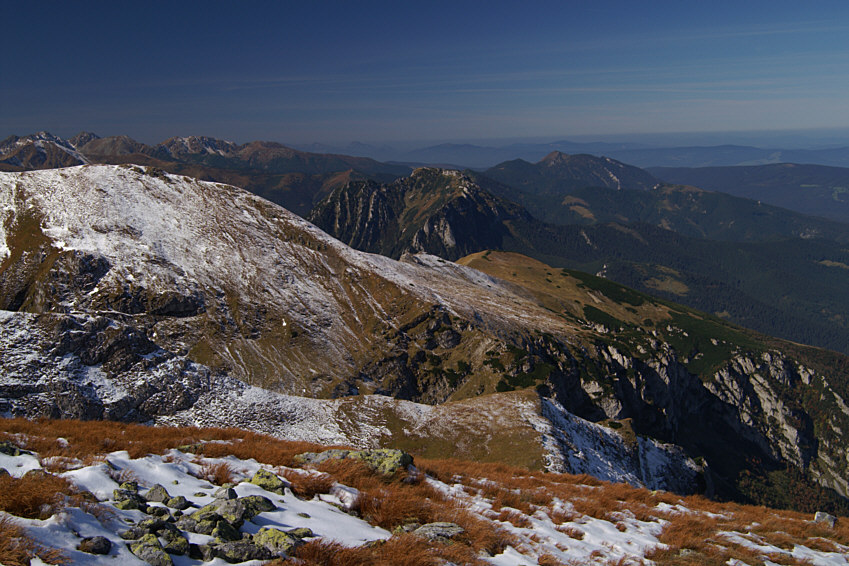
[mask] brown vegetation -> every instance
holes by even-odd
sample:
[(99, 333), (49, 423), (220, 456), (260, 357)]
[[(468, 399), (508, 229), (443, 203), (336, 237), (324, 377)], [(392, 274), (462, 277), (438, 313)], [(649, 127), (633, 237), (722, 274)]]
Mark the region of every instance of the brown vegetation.
[[(765, 558), (781, 564), (802, 563), (776, 551), (800, 545), (829, 552), (839, 551), (838, 545), (849, 545), (849, 521), (840, 518), (834, 530), (812, 522), (810, 515), (713, 501), (698, 496), (686, 497), (600, 481), (592, 477), (534, 472), (501, 464), (448, 460), (419, 460), (416, 465), (429, 475), (450, 485), (461, 484), (465, 496), (452, 497), (430, 486), (422, 474), (399, 473), (382, 477), (357, 460), (330, 460), (311, 470), (298, 469), (293, 456), (308, 451), (319, 451), (326, 448), (304, 442), (290, 442), (235, 429), (158, 428), (107, 422), (94, 422), (5, 419), (0, 437), (48, 458), (50, 464), (61, 470), (76, 463), (94, 464), (110, 451), (127, 450), (133, 458), (174, 448), (196, 453), (200, 476), (216, 484), (231, 482), (238, 473), (227, 463), (206, 460), (232, 454), (239, 458), (254, 458), (270, 466), (278, 466), (297, 496), (309, 498), (329, 491), (336, 481), (362, 492), (356, 510), (366, 521), (390, 530), (413, 523), (448, 521), (461, 525), (466, 531), (451, 545), (432, 544), (406, 534), (365, 548), (345, 549), (333, 543), (313, 541), (298, 550), (295, 556), (305, 564), (436, 564), (446, 560), (456, 563), (479, 564), (478, 553), (500, 554), (508, 544), (518, 548), (538, 543), (539, 539), (515, 537), (491, 519), (508, 522), (518, 527), (531, 527), (531, 516), (547, 515), (559, 531), (581, 541), (585, 533), (571, 522), (585, 516), (611, 521), (620, 530), (627, 530), (629, 521), (665, 521), (659, 546), (644, 557), (660, 564), (722, 565), (733, 558), (750, 563), (762, 563)], [(46, 517), (64, 506), (78, 506), (100, 517), (108, 510), (86, 495), (77, 493), (61, 478), (37, 471), (20, 478), (0, 477), (0, 510), (24, 517)], [(41, 551), (20, 536), (9, 521), (0, 522), (0, 562), (8, 564), (26, 563), (23, 557)], [(766, 554), (733, 542), (724, 532), (738, 532), (758, 544), (775, 547), (776, 552)], [(482, 497), (492, 507), (483, 517), (468, 510), (464, 497)], [(540, 558), (541, 563), (558, 563), (550, 554)], [(628, 558), (618, 564), (641, 564), (638, 558)], [(117, 474), (116, 480), (136, 479)]]
[(64, 497), (71, 495), (73, 491), (71, 486), (65, 479), (39, 471), (32, 471), (19, 478), (8, 476), (0, 476), (0, 510), (20, 517), (45, 519), (51, 516), (60, 505)]
[(29, 566), (31, 559), (37, 556), (49, 564), (63, 565), (69, 563), (68, 557), (61, 551), (42, 547), (29, 537), (19, 525), (15, 524), (13, 520), (7, 517), (0, 517), (0, 563), (9, 566)]

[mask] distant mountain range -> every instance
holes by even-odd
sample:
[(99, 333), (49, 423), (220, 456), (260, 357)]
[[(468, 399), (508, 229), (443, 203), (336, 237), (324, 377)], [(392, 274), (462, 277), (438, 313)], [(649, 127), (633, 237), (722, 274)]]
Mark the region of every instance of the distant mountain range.
[(814, 165), (802, 165), (791, 163), (781, 163), (768, 165), (739, 167), (651, 168), (650, 173), (671, 183), (681, 183), (695, 185), (708, 190), (736, 195), (812, 215), (849, 222), (849, 168)]
[(552, 264), (601, 273), (622, 283), (726, 317), (735, 322), (784, 338), (849, 352), (849, 299), (846, 295), (845, 245), (849, 237), (846, 224), (809, 217), (730, 195), (663, 183), (646, 171), (608, 158), (552, 152), (535, 164), (517, 158), (480, 173), (447, 173), (425, 168), (408, 178), (406, 166), (389, 165), (358, 157), (304, 153), (268, 141), (242, 144), (202, 137), (173, 138), (155, 146), (146, 146), (124, 136), (101, 138), (86, 132), (66, 141), (43, 133), (23, 138), (11, 137), (0, 146), (0, 160), (13, 169), (57, 166), (71, 162), (141, 163), (202, 179), (241, 185), (254, 193), (303, 215), (355, 248), (399, 258), (405, 251), (424, 251), (452, 260), (489, 248), (521, 252)]
[(657, 147), (633, 143), (612, 143), (596, 142), (586, 143), (561, 140), (547, 143), (519, 143), (500, 146), (487, 146), (447, 143), (415, 149), (398, 150), (385, 146), (372, 146), (365, 144), (352, 144), (345, 146), (334, 146), (319, 144), (300, 146), (304, 150), (335, 153), (347, 153), (387, 161), (401, 162), (417, 166), (430, 164), (444, 167), (481, 169), (490, 168), (501, 162), (517, 159), (535, 162), (554, 151), (571, 154), (589, 154), (597, 156), (606, 156), (639, 167), (697, 167), (751, 165), (786, 163), (816, 164), (849, 168), (849, 146), (815, 149), (764, 148), (744, 145), (722, 145)]
[(319, 199), (334, 187), (353, 179), (371, 179), (387, 181), (409, 173), (410, 167), (383, 163), (366, 158), (300, 152), (277, 143), (260, 141), (239, 145), (223, 140), (197, 136), (172, 138), (152, 147), (125, 136), (101, 138), (91, 133), (84, 132), (67, 141), (45, 132), (36, 134), (22, 137), (12, 136), (0, 143), (0, 170), (16, 171), (62, 167), (92, 163), (112, 164), (131, 163), (154, 166), (166, 171), (241, 186), (299, 214), (305, 215)]

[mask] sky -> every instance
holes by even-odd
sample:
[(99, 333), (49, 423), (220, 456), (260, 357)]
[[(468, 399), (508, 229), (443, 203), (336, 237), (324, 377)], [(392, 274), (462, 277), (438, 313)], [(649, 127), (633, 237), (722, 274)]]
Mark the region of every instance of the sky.
[(298, 1), (63, 2), (7, 2), (2, 25), (5, 54), (0, 60), (0, 138), (46, 130), (66, 138), (84, 129), (103, 136), (124, 134), (150, 144), (172, 136), (208, 135), (242, 143), (257, 139), (296, 143), (323, 143), (519, 139), (567, 139), (670, 132), (724, 132), (849, 128), (849, 2), (676, 1), (440, 2)]

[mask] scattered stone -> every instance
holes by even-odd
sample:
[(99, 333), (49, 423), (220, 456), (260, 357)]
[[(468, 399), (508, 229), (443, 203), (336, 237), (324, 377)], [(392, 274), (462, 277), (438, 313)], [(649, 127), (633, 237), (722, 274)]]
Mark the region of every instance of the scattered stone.
[(170, 513), (166, 507), (156, 506), (148, 506), (148, 513), (155, 516), (164, 518), (169, 517), (170, 519)]
[(143, 536), (149, 533), (144, 529), (135, 526), (119, 533), (120, 537), (125, 540), (138, 540)]
[(418, 529), (422, 524), (414, 522), (413, 523), (409, 523), (402, 525), (397, 526), (393, 531), (394, 534), (402, 534), (409, 533), (413, 532)]
[(815, 513), (814, 522), (824, 524), (830, 528), (834, 528), (836, 523), (836, 517), (824, 512), (819, 511)]
[(189, 552), (189, 542), (182, 534), (178, 532), (167, 531), (163, 533), (163, 538), (165, 538), (166, 542), (164, 549), (168, 554), (185, 555)]
[(138, 483), (135, 481), (127, 481), (119, 484), (119, 489), (127, 491), (133, 493), (138, 493)]
[(226, 520), (219, 520), (210, 534), (217, 540), (226, 541), (233, 541), (240, 540), (242, 537), (239, 530)]
[(274, 528), (264, 527), (253, 536), (253, 542), (258, 545), (266, 549), (275, 556), (280, 557), (286, 557), (295, 548), (302, 543), (301, 539), (290, 534)]
[(195, 492), (193, 495), (196, 497), (201, 497), (208, 496), (208, 494), (204, 492)]
[(245, 519), (250, 520), (261, 512), (272, 511), (276, 509), (275, 504), (269, 499), (265, 497), (257, 495), (251, 495), (237, 499), (246, 509)]
[(238, 497), (236, 491), (232, 487), (226, 486), (221, 486), (214, 494), (214, 498), (219, 499), (232, 500)]
[(296, 515), (302, 518), (310, 519), (311, 517), (308, 513), (302, 512), (298, 513)]
[(329, 460), (355, 459), (361, 461), (373, 470), (384, 475), (391, 475), (400, 469), (404, 469), (413, 464), (413, 456), (397, 449), (371, 449), (355, 451), (340, 449), (332, 449), (319, 453), (309, 452), (295, 456), (295, 461), (304, 464), (317, 465)]
[(146, 519), (139, 522), (135, 527), (142, 529), (147, 533), (155, 533), (159, 531), (165, 527), (166, 523), (160, 518), (155, 517)]
[(432, 542), (448, 542), (452, 539), (464, 533), (464, 529), (455, 523), (447, 522), (436, 522), (423, 525), (412, 532), (413, 535), (418, 536)]
[(184, 496), (180, 495), (169, 499), (164, 503), (169, 507), (181, 511), (187, 509), (192, 505), (190, 503)]
[(200, 509), (191, 515), (192, 517), (199, 522), (203, 519), (212, 515), (219, 516), (237, 528), (241, 527), (249, 513), (244, 504), (239, 500), (228, 500), (218, 499)]
[(208, 517), (196, 522), (193, 532), (200, 534), (211, 535), (214, 530), (222, 519), (216, 515), (215, 517)]
[(164, 503), (170, 499), (171, 497), (165, 488), (161, 484), (157, 484), (149, 489), (145, 496), (147, 501), (154, 502)]
[(112, 544), (110, 540), (102, 536), (96, 536), (94, 537), (89, 537), (83, 538), (77, 548), (83, 552), (91, 554), (106, 555), (110, 552)]
[(8, 441), (0, 441), (0, 453), (11, 456), (18, 456), (26, 454), (31, 455), (32, 453), (19, 447), (16, 445)]
[(177, 447), (177, 450), (188, 453), (200, 454), (203, 450), (203, 443), (194, 443), (192, 444), (181, 445)]
[(183, 515), (176, 520), (175, 526), (180, 529), (186, 531), (193, 532), (197, 532), (196, 530), (198, 521), (194, 519), (189, 515)]
[(218, 557), (230, 563), (239, 563), (251, 560), (268, 560), (274, 557), (271, 552), (265, 548), (254, 543), (249, 540), (239, 540), (220, 544), (215, 544), (211, 545), (215, 557)]
[(315, 536), (313, 532), (310, 528), (302, 527), (289, 530), (285, 532), (290, 535), (299, 539), (310, 538)]
[(137, 542), (130, 545), (130, 551), (140, 559), (154, 566), (174, 566), (170, 557), (163, 549), (157, 537), (152, 534), (146, 534)]
[(113, 498), (116, 502), (115, 506), (120, 509), (125, 510), (133, 510), (137, 509), (146, 512), (147, 508), (147, 503), (145, 499), (134, 491), (122, 488), (113, 490)]
[(287, 487), (287, 483), (271, 472), (261, 468), (256, 473), (249, 482), (270, 492), (284, 495), (284, 488)]

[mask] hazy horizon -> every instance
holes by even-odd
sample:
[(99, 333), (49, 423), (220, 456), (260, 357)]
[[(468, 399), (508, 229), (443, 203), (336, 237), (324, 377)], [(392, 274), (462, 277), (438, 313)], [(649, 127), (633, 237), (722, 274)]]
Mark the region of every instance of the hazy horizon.
[(760, 132), (761, 145), (772, 139), (793, 140), (785, 132), (849, 127), (849, 57), (843, 47), (849, 30), (849, 3), (830, 1), (805, 6), (788, 2), (716, 2), (704, 5), (663, 0), (649, 4), (612, 0), (591, 3), (430, 2), (423, 5), (376, 2), (348, 3), (166, 2), (79, 4), (53, 1), (7, 5), (5, 39), (16, 51), (0, 61), (0, 130), (8, 135), (47, 130), (65, 137), (86, 129), (104, 136), (124, 134), (150, 144), (178, 135), (205, 135), (242, 142), (260, 139), (290, 144), (413, 141), (420, 144), (473, 140), (646, 139), (715, 139), (720, 131), (729, 139), (746, 139), (745, 132)]

